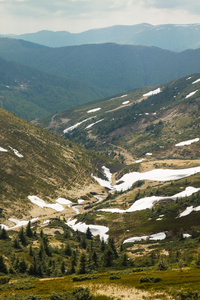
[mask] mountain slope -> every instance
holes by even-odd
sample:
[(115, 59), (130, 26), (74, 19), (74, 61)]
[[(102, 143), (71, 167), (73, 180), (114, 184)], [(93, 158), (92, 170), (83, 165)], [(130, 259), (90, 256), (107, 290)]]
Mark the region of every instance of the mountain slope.
[[(10, 217), (17, 219), (36, 217), (55, 214), (58, 210), (47, 208), (40, 208), (36, 209), (37, 206), (32, 204), (28, 196), (36, 195), (47, 203), (56, 204), (56, 199), (60, 197), (64, 198), (68, 198), (77, 203), (77, 199), (96, 189), (97, 185), (91, 177), (93, 170), (100, 160), (97, 156), (55, 135), (21, 119), (1, 109), (0, 110), (0, 159), (1, 163), (0, 176), (0, 190), (1, 222), (6, 220)], [(64, 213), (68, 214), (70, 210), (66, 209)]]
[(55, 75), (80, 80), (104, 90), (106, 90), (111, 94), (115, 94), (143, 86), (160, 84), (179, 77), (192, 73), (199, 72), (200, 66), (200, 50), (190, 50), (179, 53), (172, 52), (153, 47), (133, 46), (111, 44), (89, 45), (65, 47), (56, 49), (44, 47), (18, 40), (0, 39), (0, 55), (6, 59), (16, 61)]
[(7, 110), (23, 118), (30, 120), (46, 116), (54, 112), (78, 105), (99, 98), (104, 97), (107, 93), (97, 88), (88, 85), (82, 82), (70, 79), (66, 79), (44, 73), (18, 63), (10, 62), (0, 58), (0, 86), (1, 106)]
[(118, 25), (105, 28), (88, 30), (84, 32), (75, 34), (64, 31), (57, 32), (47, 31), (41, 31), (36, 33), (24, 34), (16, 36), (14, 37), (18, 39), (23, 39), (32, 42), (51, 47), (59, 47), (85, 44), (114, 42), (112, 43), (135, 45), (154, 46), (173, 51), (182, 51), (191, 48), (195, 49), (200, 47), (199, 40), (200, 24), (191, 24), (185, 25), (167, 24), (153, 26), (149, 24), (139, 24), (137, 25), (128, 26)]
[[(199, 129), (200, 86), (199, 73), (198, 73), (168, 83), (157, 87), (148, 87), (131, 91), (123, 95), (113, 98), (88, 104), (89, 105), (72, 110), (58, 113), (53, 116), (54, 121), (54, 125), (51, 129), (57, 131), (60, 135), (64, 132), (67, 137), (86, 146), (87, 148), (94, 149), (103, 153), (113, 155), (112, 150), (119, 154), (124, 153), (127, 162), (139, 158), (145, 158), (145, 153), (153, 153), (154, 157), (158, 159), (169, 157), (175, 158), (179, 157), (191, 159), (190, 158), (199, 158), (199, 149), (197, 145), (193, 145), (185, 151), (184, 147), (174, 147), (176, 143), (198, 137), (199, 133)], [(43, 126), (49, 127), (52, 118), (43, 120)], [(64, 119), (69, 120), (65, 125), (60, 121)], [(121, 159), (117, 154), (116, 158)], [(153, 90), (154, 92), (147, 93)]]

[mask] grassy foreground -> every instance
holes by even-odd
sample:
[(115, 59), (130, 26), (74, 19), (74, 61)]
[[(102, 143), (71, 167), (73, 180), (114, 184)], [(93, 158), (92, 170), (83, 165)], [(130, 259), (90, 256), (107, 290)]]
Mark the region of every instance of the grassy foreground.
[[(38, 280), (36, 279), (23, 279), (12, 281), (10, 283), (0, 286), (0, 299), (19, 299), (10, 297), (18, 294), (21, 300), (26, 295), (37, 295), (41, 297), (41, 299), (51, 299), (52, 295), (58, 293), (64, 293), (78, 287), (89, 288), (93, 295), (93, 299), (108, 299), (108, 297), (114, 299), (168, 299), (199, 299), (198, 292), (200, 289), (200, 269), (190, 269), (181, 271), (179, 270), (157, 271), (152, 271), (150, 270), (141, 272), (119, 273), (104, 273), (100, 274), (93, 279), (80, 281), (73, 281), (73, 276), (67, 276), (60, 278), (51, 278)], [(141, 282), (149, 278), (160, 278), (160, 282)], [(138, 289), (138, 292), (133, 293), (133, 289)], [(104, 293), (104, 296), (97, 296), (100, 294)], [(125, 296), (129, 291), (129, 297)], [(142, 294), (142, 298), (140, 298), (140, 293)], [(54, 298), (58, 300), (62, 298)]]

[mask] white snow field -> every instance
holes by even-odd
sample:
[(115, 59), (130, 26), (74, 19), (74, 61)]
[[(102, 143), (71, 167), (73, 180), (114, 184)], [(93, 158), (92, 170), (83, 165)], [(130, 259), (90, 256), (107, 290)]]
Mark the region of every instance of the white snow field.
[(113, 189), (112, 185), (111, 187), (112, 181), (112, 174), (108, 168), (104, 166), (102, 166), (103, 172), (105, 176), (108, 179), (106, 180), (102, 179), (95, 176), (93, 174), (91, 175), (101, 186), (106, 187), (110, 189)]
[(135, 163), (140, 163), (144, 161), (146, 159), (138, 159), (140, 160), (136, 160)]
[(156, 89), (145, 94), (143, 94), (144, 97), (148, 97), (154, 95), (155, 95), (161, 92), (161, 89), (159, 88), (157, 89)]
[(25, 157), (23, 155), (19, 153), (19, 151), (15, 149), (10, 146), (8, 147), (13, 151), (15, 155), (21, 158)]
[(97, 108), (89, 110), (88, 109), (87, 113), (91, 113), (96, 112), (102, 109), (100, 108)]
[(68, 205), (69, 207), (72, 203), (73, 202), (69, 200), (64, 198), (59, 198), (55, 201), (58, 203), (62, 205), (63, 204), (64, 205)]
[(112, 186), (111, 181), (102, 179), (95, 176), (93, 174), (91, 175), (101, 186), (109, 188), (109, 189), (119, 191), (117, 192), (129, 190), (133, 184), (134, 183), (140, 180), (162, 181), (169, 181), (176, 180), (191, 176), (196, 174), (200, 172), (200, 166), (197, 166), (199, 167), (195, 167), (186, 169), (156, 169), (149, 171), (141, 173), (137, 172), (134, 172), (128, 173), (124, 175), (117, 181), (116, 180), (116, 184)]
[[(22, 220), (21, 221), (13, 218), (9, 218), (8, 220), (16, 224), (17, 225), (15, 225), (11, 227), (9, 227), (3, 224), (0, 224), (0, 227), (6, 229), (4, 230), (9, 230), (17, 228), (22, 226), (26, 226), (29, 222), (29, 219), (28, 221)], [(31, 223), (35, 222), (40, 219), (38, 218), (34, 218), (30, 220)]]
[(194, 91), (190, 93), (186, 96), (186, 99), (194, 95), (198, 90), (197, 90), (195, 91)]
[(177, 147), (186, 146), (187, 145), (191, 145), (191, 144), (199, 141), (200, 139), (198, 138), (194, 138), (196, 139), (193, 139), (181, 142), (175, 145)]
[(195, 81), (191, 83), (193, 84), (197, 84), (196, 83), (200, 82), (200, 78)]
[(123, 244), (128, 243), (133, 243), (137, 241), (146, 240), (148, 237), (150, 241), (151, 240), (156, 240), (154, 241), (160, 240), (164, 240), (166, 238), (166, 234), (164, 232), (160, 232), (160, 233), (150, 235), (150, 236), (133, 237), (126, 239), (123, 243)]
[(100, 209), (99, 210), (99, 211), (115, 213), (125, 213), (143, 210), (145, 209), (149, 209), (153, 207), (155, 201), (160, 201), (168, 199), (175, 200), (179, 198), (182, 198), (190, 196), (200, 190), (200, 188), (188, 187), (185, 190), (172, 196), (168, 196), (164, 197), (158, 196), (145, 197), (138, 200), (134, 202), (132, 206), (129, 208), (125, 210), (120, 209), (116, 208), (108, 209), (110, 208)]
[(128, 100), (126, 101), (125, 101), (121, 104), (124, 105), (129, 104), (131, 102)]
[(88, 125), (85, 129), (89, 129), (94, 126), (94, 125), (99, 123), (103, 121), (105, 119), (101, 119), (97, 121)]
[(8, 150), (2, 147), (0, 147), (0, 152), (8, 152)]
[(109, 228), (105, 226), (95, 225), (90, 224), (90, 225), (81, 222), (77, 223), (77, 219), (72, 220), (70, 219), (69, 219), (66, 224), (70, 227), (75, 231), (77, 230), (83, 232), (85, 234), (89, 226), (92, 235), (96, 236), (99, 235), (101, 239), (104, 239), (105, 243), (108, 240), (109, 236), (110, 235), (106, 234), (109, 230)]
[(188, 215), (194, 211), (200, 211), (200, 206), (195, 207), (195, 209), (193, 206), (189, 206), (191, 207), (187, 207), (182, 213), (179, 213), (181, 214), (177, 217), (180, 218)]
[(89, 120), (90, 119), (84, 119), (83, 121), (79, 122), (72, 126), (67, 128), (64, 130), (63, 131), (64, 134), (68, 133), (73, 130), (79, 126), (83, 123)]
[[(38, 206), (42, 208), (50, 208), (54, 210), (59, 211), (59, 212), (64, 210), (64, 207), (60, 204), (59, 203), (51, 204), (46, 203), (45, 201), (36, 196), (28, 196), (28, 198), (32, 203), (37, 205)], [(66, 203), (63, 203), (64, 201), (64, 199), (62, 198), (57, 199), (56, 202), (58, 201), (59, 202), (63, 202), (61, 203), (66, 205), (69, 200), (66, 199), (67, 202)]]

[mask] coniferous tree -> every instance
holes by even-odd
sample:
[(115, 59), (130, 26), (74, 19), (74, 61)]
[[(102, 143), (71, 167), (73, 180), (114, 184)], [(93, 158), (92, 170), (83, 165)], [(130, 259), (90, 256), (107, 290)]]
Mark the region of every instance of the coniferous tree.
[(4, 256), (0, 255), (0, 272), (6, 274), (8, 273), (8, 270), (3, 257)]
[(103, 238), (101, 241), (101, 250), (100, 248), (101, 252), (103, 252), (105, 251), (105, 243)]
[(44, 246), (44, 250), (48, 256), (51, 256), (51, 252), (48, 239), (47, 236), (43, 236), (42, 241), (42, 242)]
[(29, 221), (26, 228), (26, 233), (27, 237), (31, 238), (32, 236), (33, 238), (33, 232), (31, 228), (31, 222)]
[(118, 254), (115, 246), (114, 240), (111, 238), (108, 239), (108, 244), (112, 250), (115, 256), (115, 258), (118, 258)]
[(21, 247), (19, 241), (18, 237), (17, 239), (16, 237), (13, 242), (13, 247), (16, 249), (20, 249)]
[(84, 253), (82, 253), (80, 259), (78, 273), (81, 274), (85, 274), (86, 272), (86, 257)]
[(86, 233), (86, 238), (91, 240), (92, 238), (92, 234), (90, 229), (88, 226)]
[(110, 248), (112, 247), (107, 247), (107, 248), (104, 252), (102, 259), (103, 261), (103, 265), (106, 267), (111, 267), (113, 263), (114, 258), (114, 254), (112, 249)]
[(2, 240), (8, 239), (8, 234), (4, 227), (3, 227), (0, 233), (0, 239), (4, 239)]
[(23, 226), (22, 226), (19, 232), (18, 237), (19, 235), (19, 240), (24, 247), (26, 244), (26, 239)]
[(98, 266), (97, 259), (97, 255), (95, 251), (94, 251), (92, 255), (92, 259), (94, 263), (95, 266)]
[(20, 273), (25, 273), (27, 269), (27, 267), (28, 267), (26, 262), (24, 258), (25, 257), (22, 257), (19, 262), (19, 269), (18, 269)]
[(67, 256), (71, 256), (72, 255), (72, 251), (70, 246), (69, 243), (68, 243), (65, 248), (64, 251), (64, 252)]

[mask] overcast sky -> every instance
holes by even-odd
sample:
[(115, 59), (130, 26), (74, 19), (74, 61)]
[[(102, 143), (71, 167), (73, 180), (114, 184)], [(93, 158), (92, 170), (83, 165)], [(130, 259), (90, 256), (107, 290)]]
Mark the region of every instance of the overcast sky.
[(172, 23), (170, 24), (183, 24), (200, 23), (200, 0), (0, 0), (0, 34), (16, 34), (34, 32), (41, 30), (65, 31), (76, 32), (81, 32), (89, 29), (106, 27), (114, 25), (132, 25), (142, 23), (149, 23), (153, 25)]

